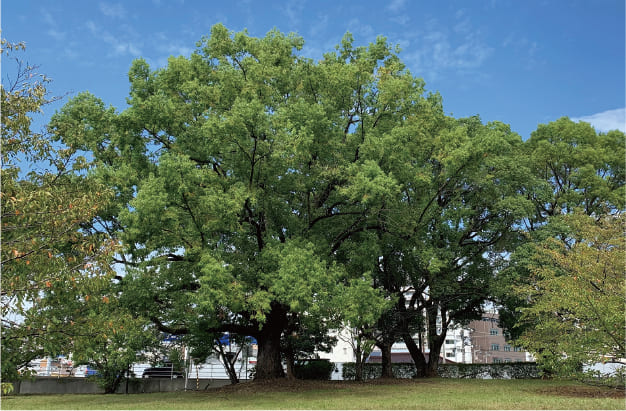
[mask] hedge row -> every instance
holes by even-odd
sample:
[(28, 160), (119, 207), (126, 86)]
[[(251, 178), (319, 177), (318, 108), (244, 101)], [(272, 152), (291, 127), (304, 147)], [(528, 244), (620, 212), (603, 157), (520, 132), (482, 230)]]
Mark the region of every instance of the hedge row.
[(309, 360), (302, 360), (294, 364), (294, 373), (296, 378), (306, 380), (330, 380), (333, 371), (336, 366), (327, 359), (311, 359)]
[[(474, 364), (439, 364), (438, 369), (439, 376), (443, 378), (465, 378), (488, 379), (526, 379), (539, 378), (540, 374), (536, 363), (529, 363), (521, 362), (519, 363)], [(416, 367), (411, 363), (395, 363), (391, 365), (393, 373), (396, 378), (413, 378), (416, 374)], [(382, 373), (382, 364), (370, 363), (366, 363), (363, 369), (363, 379), (370, 379), (378, 378)], [(355, 363), (343, 363), (343, 379), (348, 380), (355, 380)]]

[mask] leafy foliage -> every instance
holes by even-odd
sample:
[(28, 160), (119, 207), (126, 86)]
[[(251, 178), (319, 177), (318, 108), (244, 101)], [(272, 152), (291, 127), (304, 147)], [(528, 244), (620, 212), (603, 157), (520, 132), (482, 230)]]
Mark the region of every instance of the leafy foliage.
[(295, 377), (299, 379), (308, 380), (330, 380), (333, 371), (336, 366), (327, 359), (310, 359), (308, 360), (303, 360), (296, 363), (295, 370)]
[(378, 141), (397, 124), (420, 112), (437, 109), (437, 97), (423, 98), (423, 82), (410, 76), (383, 37), (366, 47), (353, 47), (351, 35), (347, 35), (335, 53), (328, 53), (319, 64), (295, 54), (304, 44), (300, 37), (272, 31), (263, 38), (254, 38), (243, 32), (234, 34), (217, 24), (190, 58), (171, 58), (166, 69), (152, 71), (144, 60), (137, 60), (129, 72), (131, 87), (128, 109), (119, 114), (88, 93), (71, 100), (51, 122), (55, 135), (62, 141), (90, 151), (98, 164), (95, 173), (116, 190), (117, 203), (106, 220), (125, 245), (126, 263), (141, 267), (141, 275), (124, 277), (123, 283), (132, 309), (152, 319), (161, 330), (185, 335), (204, 326), (205, 333), (230, 332), (253, 336), (259, 341), (258, 378), (281, 376), (280, 341), (292, 317), (302, 324), (308, 319), (335, 318), (336, 312), (330, 303), (338, 282), (364, 274), (355, 265), (347, 269), (334, 258), (349, 238), (381, 226), (377, 221), (386, 199), (401, 196), (394, 172), (382, 168), (376, 153), (380, 148)]
[(532, 171), (525, 184), (524, 192), (533, 203), (535, 211), (524, 221), (524, 242), (510, 257), (510, 261), (499, 274), (498, 284), (494, 291), (494, 297), (503, 307), (500, 311), (500, 321), (510, 331), (513, 338), (518, 337), (526, 327), (532, 326), (529, 321), (524, 321), (524, 328), (520, 322), (520, 308), (529, 305), (524, 297), (510, 291), (511, 284), (532, 286), (531, 273), (529, 269), (538, 244), (549, 238), (566, 239), (570, 229), (559, 217), (577, 211), (600, 218), (624, 210), (626, 198), (624, 170), (625, 136), (623, 132), (615, 130), (605, 134), (596, 132), (589, 124), (582, 122), (576, 123), (565, 117), (554, 122), (540, 125), (523, 147), (516, 161)]
[[(121, 308), (113, 280), (116, 274), (110, 266), (111, 257), (120, 249), (100, 223), (98, 218), (107, 211), (113, 202), (113, 191), (90, 171), (91, 166), (77, 145), (53, 144), (47, 132), (31, 132), (32, 115), (54, 99), (49, 97), (45, 88), (48, 78), (37, 74), (36, 67), (24, 66), (18, 59), (18, 71), (15, 80), (2, 88), (2, 199), (1, 203), (2, 229), (2, 380), (15, 380), (31, 360), (40, 357), (71, 353), (75, 364), (90, 364), (96, 367), (109, 392), (111, 382), (117, 384), (120, 376), (136, 358), (136, 353), (149, 346), (152, 336), (145, 328), (145, 321)], [(23, 47), (9, 44), (3, 40), (3, 52), (9, 53)]]
[[(532, 273), (531, 286), (520, 286), (516, 292), (531, 302), (530, 306), (523, 309), (521, 322), (530, 321), (534, 326), (525, 330), (519, 341), (527, 348), (537, 354), (539, 362), (556, 374), (571, 377), (588, 378), (591, 372), (585, 372), (582, 366), (597, 363), (616, 363), (625, 364), (626, 353), (623, 309), (626, 290), (624, 279), (624, 262), (626, 257), (625, 220), (622, 214), (595, 219), (579, 212), (562, 218), (571, 231), (565, 242), (550, 238), (538, 245), (530, 267)], [(623, 388), (623, 375), (622, 380), (612, 381)]]
[[(19, 369), (38, 356), (58, 354), (64, 350), (73, 333), (66, 325), (76, 320), (75, 304), (89, 297), (92, 292), (110, 281), (112, 273), (108, 265), (108, 260), (116, 245), (101, 236), (91, 236), (85, 227), (92, 223), (100, 208), (111, 199), (111, 191), (85, 174), (86, 163), (75, 148), (53, 146), (46, 135), (30, 131), (31, 116), (52, 100), (46, 93), (47, 78), (36, 73), (36, 67), (24, 65), (18, 60), (18, 70), (15, 79), (8, 85), (2, 84), (2, 199), (1, 203), (2, 227), (2, 379), (15, 379)], [(8, 53), (24, 47), (12, 45), (2, 40), (3, 53)]]

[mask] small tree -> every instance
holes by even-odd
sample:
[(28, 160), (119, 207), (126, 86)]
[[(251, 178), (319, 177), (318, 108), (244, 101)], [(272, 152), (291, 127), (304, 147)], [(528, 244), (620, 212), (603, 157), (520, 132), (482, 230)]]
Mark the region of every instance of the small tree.
[(203, 361), (212, 356), (217, 356), (222, 363), (227, 373), (232, 384), (236, 384), (240, 383), (237, 371), (235, 367), (237, 360), (243, 351), (251, 341), (249, 337), (236, 335), (227, 333), (209, 333), (203, 332), (207, 327), (200, 323), (199, 329), (184, 337), (184, 341), (188, 344), (191, 350), (191, 357), (198, 361)]
[(81, 332), (72, 334), (71, 345), (65, 349), (72, 352), (73, 358), (76, 365), (88, 365), (94, 368), (98, 373), (93, 377), (97, 383), (104, 388), (105, 393), (114, 393), (119, 385), (125, 378), (130, 377), (128, 372), (132, 364), (146, 358), (146, 354), (160, 347), (162, 342), (159, 334), (149, 321), (128, 311), (120, 302), (114, 291), (117, 287), (113, 285), (105, 292), (93, 295), (88, 295), (79, 307), (80, 313), (72, 317), (68, 329), (77, 328)]
[(593, 381), (624, 388), (624, 375), (623, 370), (612, 378), (601, 378), (597, 372), (587, 370), (582, 366), (597, 363), (616, 363), (626, 367), (626, 338), (624, 324), (624, 297), (626, 290), (624, 279), (624, 262), (626, 258), (625, 218), (623, 214), (606, 216), (598, 219), (579, 213), (562, 217), (570, 231), (565, 241), (549, 238), (536, 247), (531, 266), (531, 284), (517, 288), (517, 294), (530, 302), (530, 306), (522, 310), (521, 325), (528, 321), (532, 326), (525, 329), (519, 341), (523, 346), (536, 355), (539, 362), (558, 375)]
[[(108, 284), (113, 275), (107, 262), (115, 247), (106, 236), (94, 236), (85, 228), (94, 221), (98, 211), (107, 206), (111, 198), (110, 191), (85, 173), (89, 165), (74, 146), (51, 145), (49, 136), (44, 132), (36, 132), (31, 129), (32, 116), (56, 98), (49, 96), (46, 87), (49, 79), (37, 73), (37, 68), (16, 59), (17, 71), (14, 78), (4, 77), (1, 89), (2, 192), (0, 202), (2, 246), (1, 253), (2, 286), (1, 301), (2, 335), (2, 381), (19, 378), (19, 370), (35, 358), (65, 352), (70, 338), (86, 331), (66, 326), (75, 313), (67, 308), (75, 301), (79, 301), (92, 290)], [(12, 44), (2, 40), (1, 53), (8, 55), (25, 47), (20, 44)]]
[(355, 358), (355, 372), (357, 381), (363, 381), (363, 365), (376, 344), (375, 332), (377, 323), (384, 313), (392, 307), (394, 302), (385, 298), (381, 291), (372, 287), (372, 278), (368, 274), (362, 278), (351, 280), (349, 286), (343, 287), (337, 297), (337, 303), (346, 328), (338, 333), (338, 338), (348, 343), (352, 348)]

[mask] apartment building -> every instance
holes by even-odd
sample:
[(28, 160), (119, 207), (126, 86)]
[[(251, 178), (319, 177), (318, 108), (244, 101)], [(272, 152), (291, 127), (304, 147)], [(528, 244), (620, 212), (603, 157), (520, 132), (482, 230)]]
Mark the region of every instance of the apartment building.
[(468, 326), (469, 334), (471, 341), (472, 363), (495, 363), (522, 362), (533, 361), (532, 356), (518, 347), (513, 346), (508, 342), (504, 331), (499, 325), (499, 317), (497, 311), (489, 311), (482, 315), (481, 320), (471, 321)]

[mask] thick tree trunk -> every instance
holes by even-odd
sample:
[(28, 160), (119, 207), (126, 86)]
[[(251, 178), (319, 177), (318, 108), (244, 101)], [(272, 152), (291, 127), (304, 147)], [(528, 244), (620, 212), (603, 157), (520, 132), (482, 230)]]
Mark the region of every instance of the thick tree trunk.
[(426, 369), (425, 373), (427, 377), (438, 377), (438, 370), (439, 358), (441, 351), (441, 345), (442, 347), (441, 341), (439, 337), (438, 337), (433, 340), (429, 339), (430, 343), (429, 342), (430, 349), (429, 360)]
[[(428, 332), (429, 360), (426, 369), (426, 377), (438, 377), (438, 371), (439, 357), (441, 353), (441, 349), (447, 332), (446, 327), (442, 325), (441, 335), (437, 333), (437, 316), (438, 312), (436, 303), (431, 309), (427, 310)], [(442, 324), (446, 322), (442, 319)]]
[(364, 353), (362, 345), (360, 341), (357, 341), (356, 346), (354, 350), (355, 358), (355, 381), (363, 381), (363, 374), (364, 364), (366, 357), (365, 353)]
[(381, 350), (382, 368), (381, 378), (394, 378), (392, 367), (391, 348), (392, 344), (385, 343), (378, 346)]
[(355, 380), (358, 381), (363, 381), (363, 361), (359, 358), (356, 359), (355, 368)]
[(257, 339), (258, 345), (258, 350), (255, 380), (265, 380), (285, 377), (285, 373), (281, 361), (281, 349), (280, 345), (282, 332), (287, 323), (286, 312), (283, 308), (276, 304), (267, 316), (263, 328), (260, 332)]

